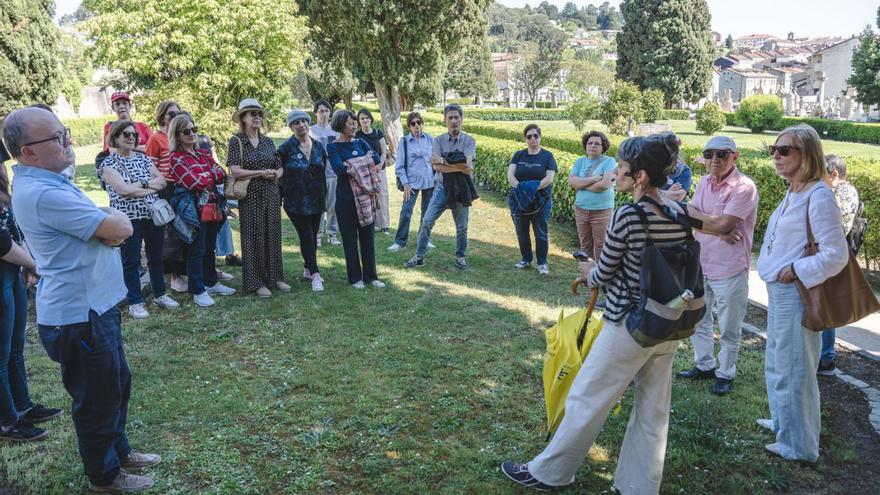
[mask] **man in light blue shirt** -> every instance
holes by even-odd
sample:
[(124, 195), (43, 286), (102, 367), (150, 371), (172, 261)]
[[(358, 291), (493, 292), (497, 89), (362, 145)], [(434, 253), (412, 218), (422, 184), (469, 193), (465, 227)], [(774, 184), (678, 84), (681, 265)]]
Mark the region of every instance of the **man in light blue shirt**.
[(154, 484), (151, 478), (127, 474), (120, 468), (137, 469), (159, 464), (159, 456), (134, 452), (128, 443), (125, 430), (131, 378), (122, 343), (120, 313), (116, 306), (126, 295), (120, 256), (113, 247), (125, 241), (132, 233), (131, 223), (125, 214), (110, 208), (99, 208), (60, 173), (75, 161), (69, 132), (53, 113), (37, 108), (26, 108), (12, 112), (5, 120), (4, 138), (10, 153), (19, 163), (13, 167), (13, 205), (20, 228), (26, 235), (41, 277), (37, 290), (36, 307), (39, 336), (50, 358), (60, 364), (64, 385), (72, 399), (72, 416), (86, 473), (92, 490), (118, 492), (143, 490)]
[(411, 112), (407, 118), (407, 124), (411, 132), (403, 137), (398, 144), (395, 170), (396, 176), (403, 188), (403, 203), (401, 209), (395, 241), (387, 250), (394, 252), (403, 249), (407, 243), (411, 219), (417, 197), (421, 192), (421, 206), (420, 221), (423, 220), (432, 198), (435, 185), (435, 175), (431, 162), (431, 156), (433, 152), (433, 138), (423, 131), (423, 121), (421, 115), (417, 112)]

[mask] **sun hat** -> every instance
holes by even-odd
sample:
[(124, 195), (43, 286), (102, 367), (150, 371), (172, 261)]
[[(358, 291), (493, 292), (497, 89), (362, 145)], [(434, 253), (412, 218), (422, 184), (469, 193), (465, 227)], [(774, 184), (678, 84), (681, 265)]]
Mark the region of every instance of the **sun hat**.
[(246, 98), (241, 100), (238, 106), (238, 110), (233, 114), (232, 119), (234, 121), (239, 122), (241, 116), (248, 111), (253, 110), (258, 110), (262, 111), (263, 107), (259, 104), (257, 100), (253, 98)]
[(286, 117), (286, 123), (289, 128), (294, 121), (302, 119), (306, 120), (308, 124), (311, 124), (311, 119), (308, 113), (304, 111), (295, 109), (289, 112)]

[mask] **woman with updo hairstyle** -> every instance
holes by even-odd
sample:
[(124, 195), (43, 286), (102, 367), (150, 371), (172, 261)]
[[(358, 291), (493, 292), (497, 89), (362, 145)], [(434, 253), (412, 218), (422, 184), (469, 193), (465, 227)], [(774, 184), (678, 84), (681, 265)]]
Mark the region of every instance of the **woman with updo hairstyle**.
[(627, 314), (639, 305), (640, 255), (649, 233), (655, 244), (668, 245), (685, 242), (687, 233), (684, 227), (663, 215), (656, 205), (662, 205), (684, 214), (680, 204), (661, 198), (659, 190), (674, 167), (679, 151), (678, 144), (673, 136), (652, 135), (625, 139), (617, 150), (616, 191), (631, 194), (634, 201), (646, 212), (647, 224), (643, 224), (633, 203), (621, 206), (613, 213), (605, 242), (598, 259), (581, 263), (578, 283), (604, 288), (607, 295), (604, 324), (571, 387), (565, 403), (565, 414), (549, 445), (536, 457), (524, 465), (505, 460), (501, 467), (506, 476), (518, 484), (546, 490), (571, 484), (611, 410), (632, 382), (635, 391), (633, 408), (621, 448), (613, 485), (621, 494), (656, 494), (660, 491), (666, 447), (670, 407), (672, 364), (679, 343), (675, 341), (662, 342), (651, 347), (643, 347), (630, 336), (625, 325)]

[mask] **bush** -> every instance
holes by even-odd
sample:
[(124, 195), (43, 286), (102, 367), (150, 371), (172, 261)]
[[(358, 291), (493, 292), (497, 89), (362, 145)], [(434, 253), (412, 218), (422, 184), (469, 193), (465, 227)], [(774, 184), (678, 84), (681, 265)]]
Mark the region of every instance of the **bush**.
[[(494, 109), (464, 108), (465, 119), (508, 121), (524, 121), (547, 120), (568, 120), (568, 114), (567, 110), (561, 109), (522, 109), (504, 108)], [(442, 115), (442, 109), (434, 110)]]
[(642, 98), (642, 106), (644, 114), (644, 122), (655, 122), (663, 118), (665, 99), (663, 92), (655, 89), (643, 91)]
[(533, 107), (532, 102), (526, 102), (526, 108), (530, 108), (547, 109), (554, 108), (552, 104), (552, 102), (542, 101), (537, 101)]
[[(848, 121), (814, 118), (790, 117), (782, 117), (776, 126), (767, 129), (772, 130), (781, 130), (785, 128), (803, 123), (812, 126), (822, 138), (845, 142), (854, 142), (870, 144), (880, 144), (880, 124), (861, 123)], [(725, 113), (727, 124), (733, 126), (742, 125), (737, 121), (735, 113)]]
[(587, 121), (597, 119), (599, 116), (601, 104), (599, 100), (586, 93), (576, 101), (570, 104), (568, 108), (569, 119), (578, 131), (582, 132)]
[(77, 146), (84, 146), (103, 143), (103, 132), (104, 126), (107, 122), (116, 120), (116, 115), (107, 115), (109, 116), (82, 118), (63, 119), (62, 123), (70, 129), (72, 142)]
[(690, 120), (690, 111), (686, 109), (668, 109), (663, 111), (662, 120)]
[(609, 129), (611, 133), (622, 135), (626, 133), (630, 119), (634, 120), (634, 125), (644, 121), (644, 114), (642, 104), (642, 96), (637, 86), (625, 81), (617, 80), (601, 107), (601, 120)]
[(778, 128), (784, 115), (781, 99), (777, 96), (771, 95), (755, 95), (745, 99), (740, 102), (740, 106), (736, 113), (737, 120), (745, 127), (749, 128), (752, 133), (761, 133), (765, 130)]
[(718, 104), (714, 102), (710, 102), (701, 109), (696, 112), (696, 129), (707, 135), (711, 135), (722, 129), (726, 122), (726, 119)]

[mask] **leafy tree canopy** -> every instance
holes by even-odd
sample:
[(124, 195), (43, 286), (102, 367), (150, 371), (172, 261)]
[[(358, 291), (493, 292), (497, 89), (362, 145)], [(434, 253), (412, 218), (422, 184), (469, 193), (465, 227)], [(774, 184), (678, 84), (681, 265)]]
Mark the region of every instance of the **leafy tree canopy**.
[(54, 14), (54, 2), (50, 0), (0, 0), (0, 118), (17, 108), (37, 102), (51, 104), (56, 101), (61, 78), (57, 47), (58, 43), (58, 29), (51, 21)]
[[(853, 72), (847, 82), (857, 90), (856, 100), (865, 105), (880, 105), (880, 44), (871, 27), (867, 26), (861, 35), (859, 45), (853, 54), (852, 62)], [(880, 27), (880, 9), (878, 9), (878, 27)]]

